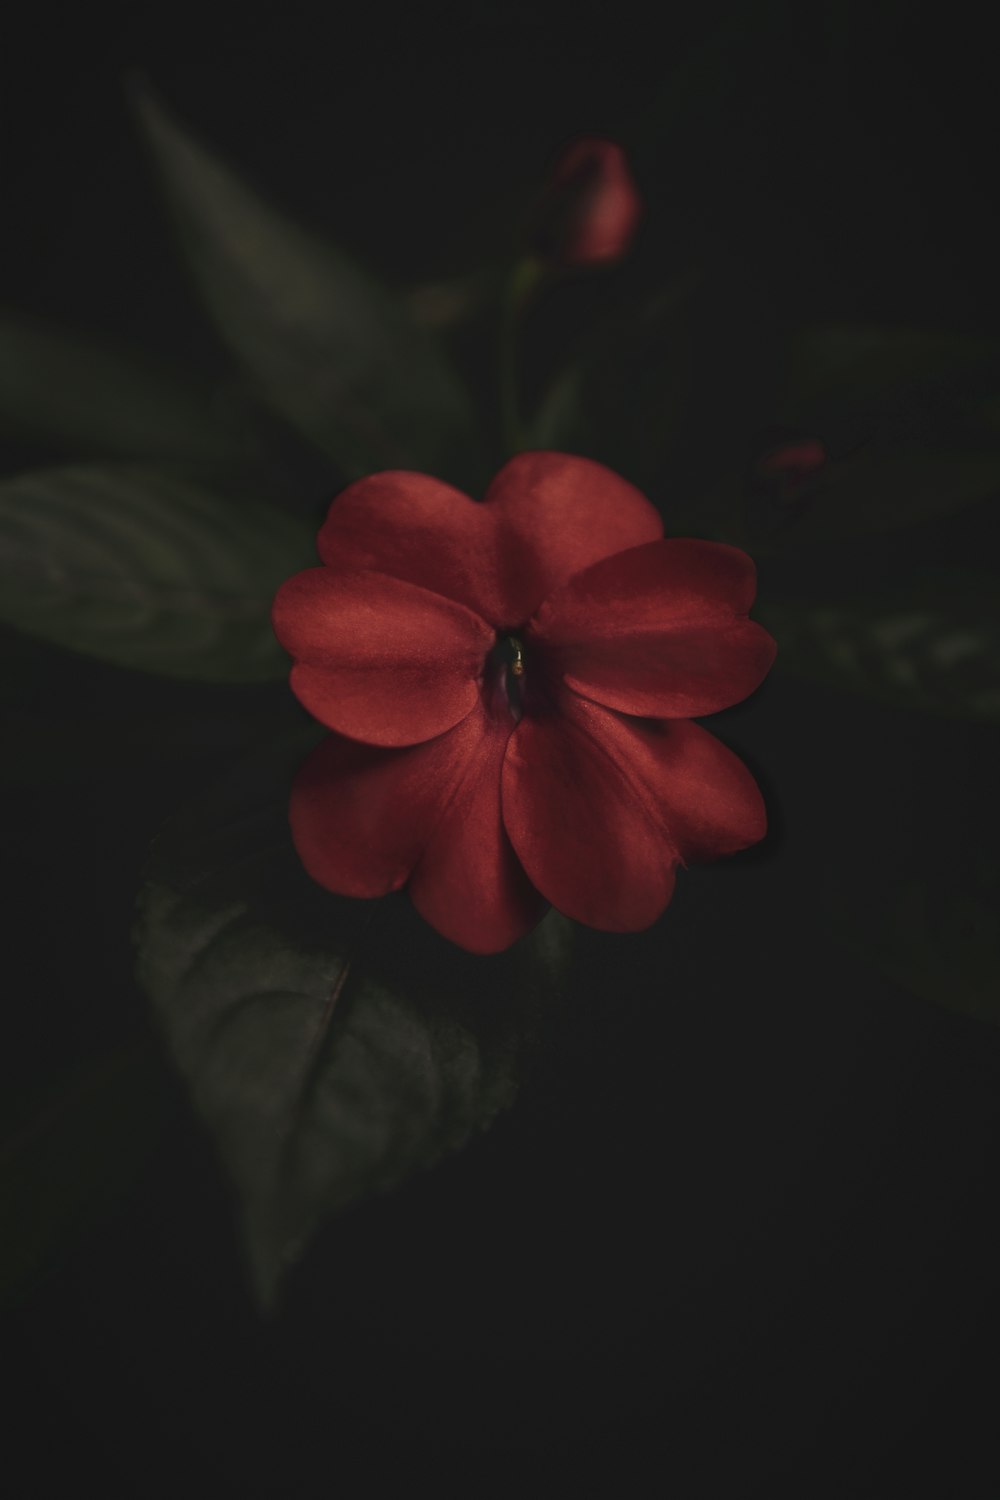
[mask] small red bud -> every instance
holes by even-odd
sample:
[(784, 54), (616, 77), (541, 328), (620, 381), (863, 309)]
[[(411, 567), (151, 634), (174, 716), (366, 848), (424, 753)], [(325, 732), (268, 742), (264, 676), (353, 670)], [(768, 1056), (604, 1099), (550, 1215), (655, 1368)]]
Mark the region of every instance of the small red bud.
[(568, 147), (555, 164), (543, 202), (537, 236), (538, 249), (545, 260), (563, 266), (605, 264), (619, 260), (629, 249), (642, 213), (641, 200), (622, 147), (611, 141), (598, 138), (581, 138)]
[(819, 439), (808, 438), (784, 444), (771, 450), (757, 462), (756, 475), (758, 482), (776, 485), (780, 501), (787, 502), (795, 499), (809, 479), (827, 465), (828, 457), (824, 444)]

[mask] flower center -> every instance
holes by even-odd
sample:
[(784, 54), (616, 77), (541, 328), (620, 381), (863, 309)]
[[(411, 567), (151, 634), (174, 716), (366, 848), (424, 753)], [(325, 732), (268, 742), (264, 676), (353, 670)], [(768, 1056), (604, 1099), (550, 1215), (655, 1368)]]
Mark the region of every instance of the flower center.
[(523, 711), (523, 690), (525, 679), (525, 657), (522, 642), (517, 636), (510, 634), (499, 634), (489, 658), (491, 669), (490, 674), (496, 695), (495, 702), (519, 721)]

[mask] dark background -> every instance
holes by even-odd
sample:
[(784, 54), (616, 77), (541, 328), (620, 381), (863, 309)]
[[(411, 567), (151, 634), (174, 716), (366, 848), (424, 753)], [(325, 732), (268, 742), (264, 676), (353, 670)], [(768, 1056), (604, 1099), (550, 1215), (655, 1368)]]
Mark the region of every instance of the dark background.
[[(945, 883), (984, 853), (998, 742), (995, 730), (923, 717), (779, 677), (713, 726), (749, 760), (767, 795), (773, 829), (761, 849), (683, 878), (664, 921), (642, 938), (592, 940), (586, 974), (515, 1109), (457, 1158), (330, 1226), (293, 1276), (283, 1316), (266, 1327), (251, 1306), (225, 1181), (150, 1028), (131, 970), (130, 916), (148, 842), (159, 823), (283, 712), (285, 688), (187, 688), (92, 664), (9, 634), (2, 645), (11, 721), (2, 829), (8, 871), (3, 1119), (22, 1133), (24, 1100), (44, 1125), (109, 1057), (143, 1058), (140, 1087), (163, 1100), (159, 1123), (137, 1170), (105, 1184), (24, 1280), (4, 1343), (12, 1380), (4, 1463), (12, 1496), (311, 1495), (431, 1482), (475, 1495), (596, 1482), (613, 1493), (650, 1482), (681, 1495), (898, 1496), (927, 1481), (935, 1494), (987, 1495), (1000, 1481), (994, 1445), (998, 1238), (992, 1217), (1000, 1142), (1000, 1040), (991, 1028), (934, 1007), (882, 978), (832, 939), (818, 896), (831, 865), (873, 893), (918, 861)], [(118, 335), (208, 372), (226, 364), (179, 265), (121, 87), (127, 69), (144, 73), (181, 117), (286, 207), (405, 284), (454, 275), (496, 254), (564, 141), (583, 131), (633, 144), (650, 226), (629, 275), (650, 276), (671, 242), (733, 261), (756, 313), (998, 334), (990, 51), (953, 8), (922, 21), (905, 5), (760, 6), (755, 43), (695, 71), (705, 107), (653, 150), (637, 124), (671, 73), (697, 56), (723, 8), (662, 9), (657, 34), (624, 4), (391, 7), (374, 0), (354, 10), (276, 5), (180, 17), (174, 6), (35, 10), (7, 36), (0, 101), (4, 155), (3, 301), (80, 329)], [(575, 304), (544, 309), (549, 342), (604, 293), (588, 282)], [(321, 514), (328, 477), (305, 466), (289, 480)], [(52, 455), (12, 443), (5, 472)], [(980, 554), (985, 531), (971, 524), (954, 545)], [(935, 535), (919, 531), (896, 546), (934, 551)]]

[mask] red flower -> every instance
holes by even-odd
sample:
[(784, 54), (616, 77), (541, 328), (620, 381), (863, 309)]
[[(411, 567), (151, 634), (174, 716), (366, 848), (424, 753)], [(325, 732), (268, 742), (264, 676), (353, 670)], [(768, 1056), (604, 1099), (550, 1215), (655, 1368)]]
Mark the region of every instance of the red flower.
[(618, 261), (628, 250), (642, 213), (641, 201), (623, 149), (612, 141), (596, 138), (583, 138), (573, 143), (559, 158), (551, 176), (539, 227), (539, 249), (545, 258), (563, 265), (587, 265)]
[(736, 704), (756, 688), (774, 660), (774, 642), (747, 614), (756, 587), (753, 562), (734, 547), (698, 540), (665, 539), (659, 514), (633, 486), (596, 462), (549, 452), (525, 452), (499, 471), (482, 504), (419, 472), (389, 471), (350, 484), (334, 502), (318, 539), (323, 565), (292, 577), (279, 590), (274, 607), (275, 632), (295, 661), (290, 684), (305, 708), (336, 733), (316, 750), (298, 773), (289, 809), (293, 839), (306, 870), (322, 885), (342, 895), (373, 898), (405, 885), (425, 920), (458, 945), (480, 953), (502, 950), (536, 923), (549, 903), (585, 924), (613, 931), (642, 930), (670, 902), (677, 864), (711, 859), (757, 842), (765, 832), (765, 812), (754, 780), (736, 756), (690, 719)]

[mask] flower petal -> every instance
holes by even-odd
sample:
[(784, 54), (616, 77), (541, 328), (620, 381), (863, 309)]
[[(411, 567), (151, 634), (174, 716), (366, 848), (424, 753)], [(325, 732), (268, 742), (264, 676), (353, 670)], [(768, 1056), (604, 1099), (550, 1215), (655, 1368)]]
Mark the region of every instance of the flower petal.
[(564, 692), (556, 708), (522, 719), (508, 744), (503, 773), (503, 816), (512, 844), (530, 880), (557, 909), (590, 926), (615, 931), (639, 930), (651, 924), (671, 900), (676, 864), (716, 858), (758, 841), (767, 829), (763, 803), (753, 778), (736, 756), (703, 729), (687, 721), (640, 722)]
[(505, 749), (513, 722), (484, 715), (484, 735), (431, 836), (409, 884), (409, 894), (417, 910), (442, 935), (470, 951), (483, 954), (500, 951), (533, 928), (545, 913), (549, 903), (533, 888), (516, 856), (503, 823), (501, 805), (501, 775)]
[(521, 626), (550, 591), (598, 559), (662, 536), (662, 524), (656, 511), (638, 490), (610, 470), (587, 459), (546, 452), (528, 452), (513, 458), (495, 477), (482, 504), (441, 481), (410, 471), (388, 471), (352, 483), (334, 501), (318, 537), (321, 559), (334, 570), (376, 570), (415, 583), (468, 606), (501, 630)]
[(376, 573), (344, 575), (323, 566), (297, 574), (283, 585), (274, 601), (273, 624), (280, 641), (295, 659), (290, 685), (304, 706), (329, 728), (367, 743), (387, 746), (420, 743), (452, 727), (475, 707), (479, 693), (477, 682), (495, 634), (482, 619), (460, 605), (410, 583)]
[(424, 918), (452, 941), (475, 952), (497, 952), (534, 926), (545, 909), (545, 902), (534, 892), (516, 859), (500, 819), (500, 767), (510, 722), (493, 720), (480, 705), (450, 732), (424, 744), (402, 748), (380, 749), (331, 735), (311, 754), (298, 773), (291, 796), (290, 821), (293, 840), (304, 867), (317, 882), (340, 895), (375, 898), (402, 887), (413, 873), (411, 896)]
[(502, 623), (513, 628), (528, 619), (548, 595), (582, 569), (622, 551), (663, 537), (662, 521), (653, 506), (635, 487), (606, 467), (589, 459), (539, 450), (518, 454), (499, 471), (486, 493), (485, 504), (498, 520), (499, 570), (507, 612)]
[(486, 618), (494, 618), (486, 604), (497, 592), (490, 574), (493, 567), (493, 520), (482, 506), (445, 482), (417, 472), (394, 470), (371, 475), (347, 486), (333, 502), (317, 539), (321, 560), (336, 571), (372, 569), (414, 583), (473, 609)]
[(707, 541), (669, 539), (638, 546), (597, 563), (578, 574), (542, 604), (525, 635), (527, 648), (540, 642), (552, 667), (575, 692), (622, 712), (640, 716), (687, 718), (713, 713), (746, 698), (760, 684), (775, 659), (776, 644), (763, 628), (745, 617), (756, 591), (753, 560), (737, 548)]

